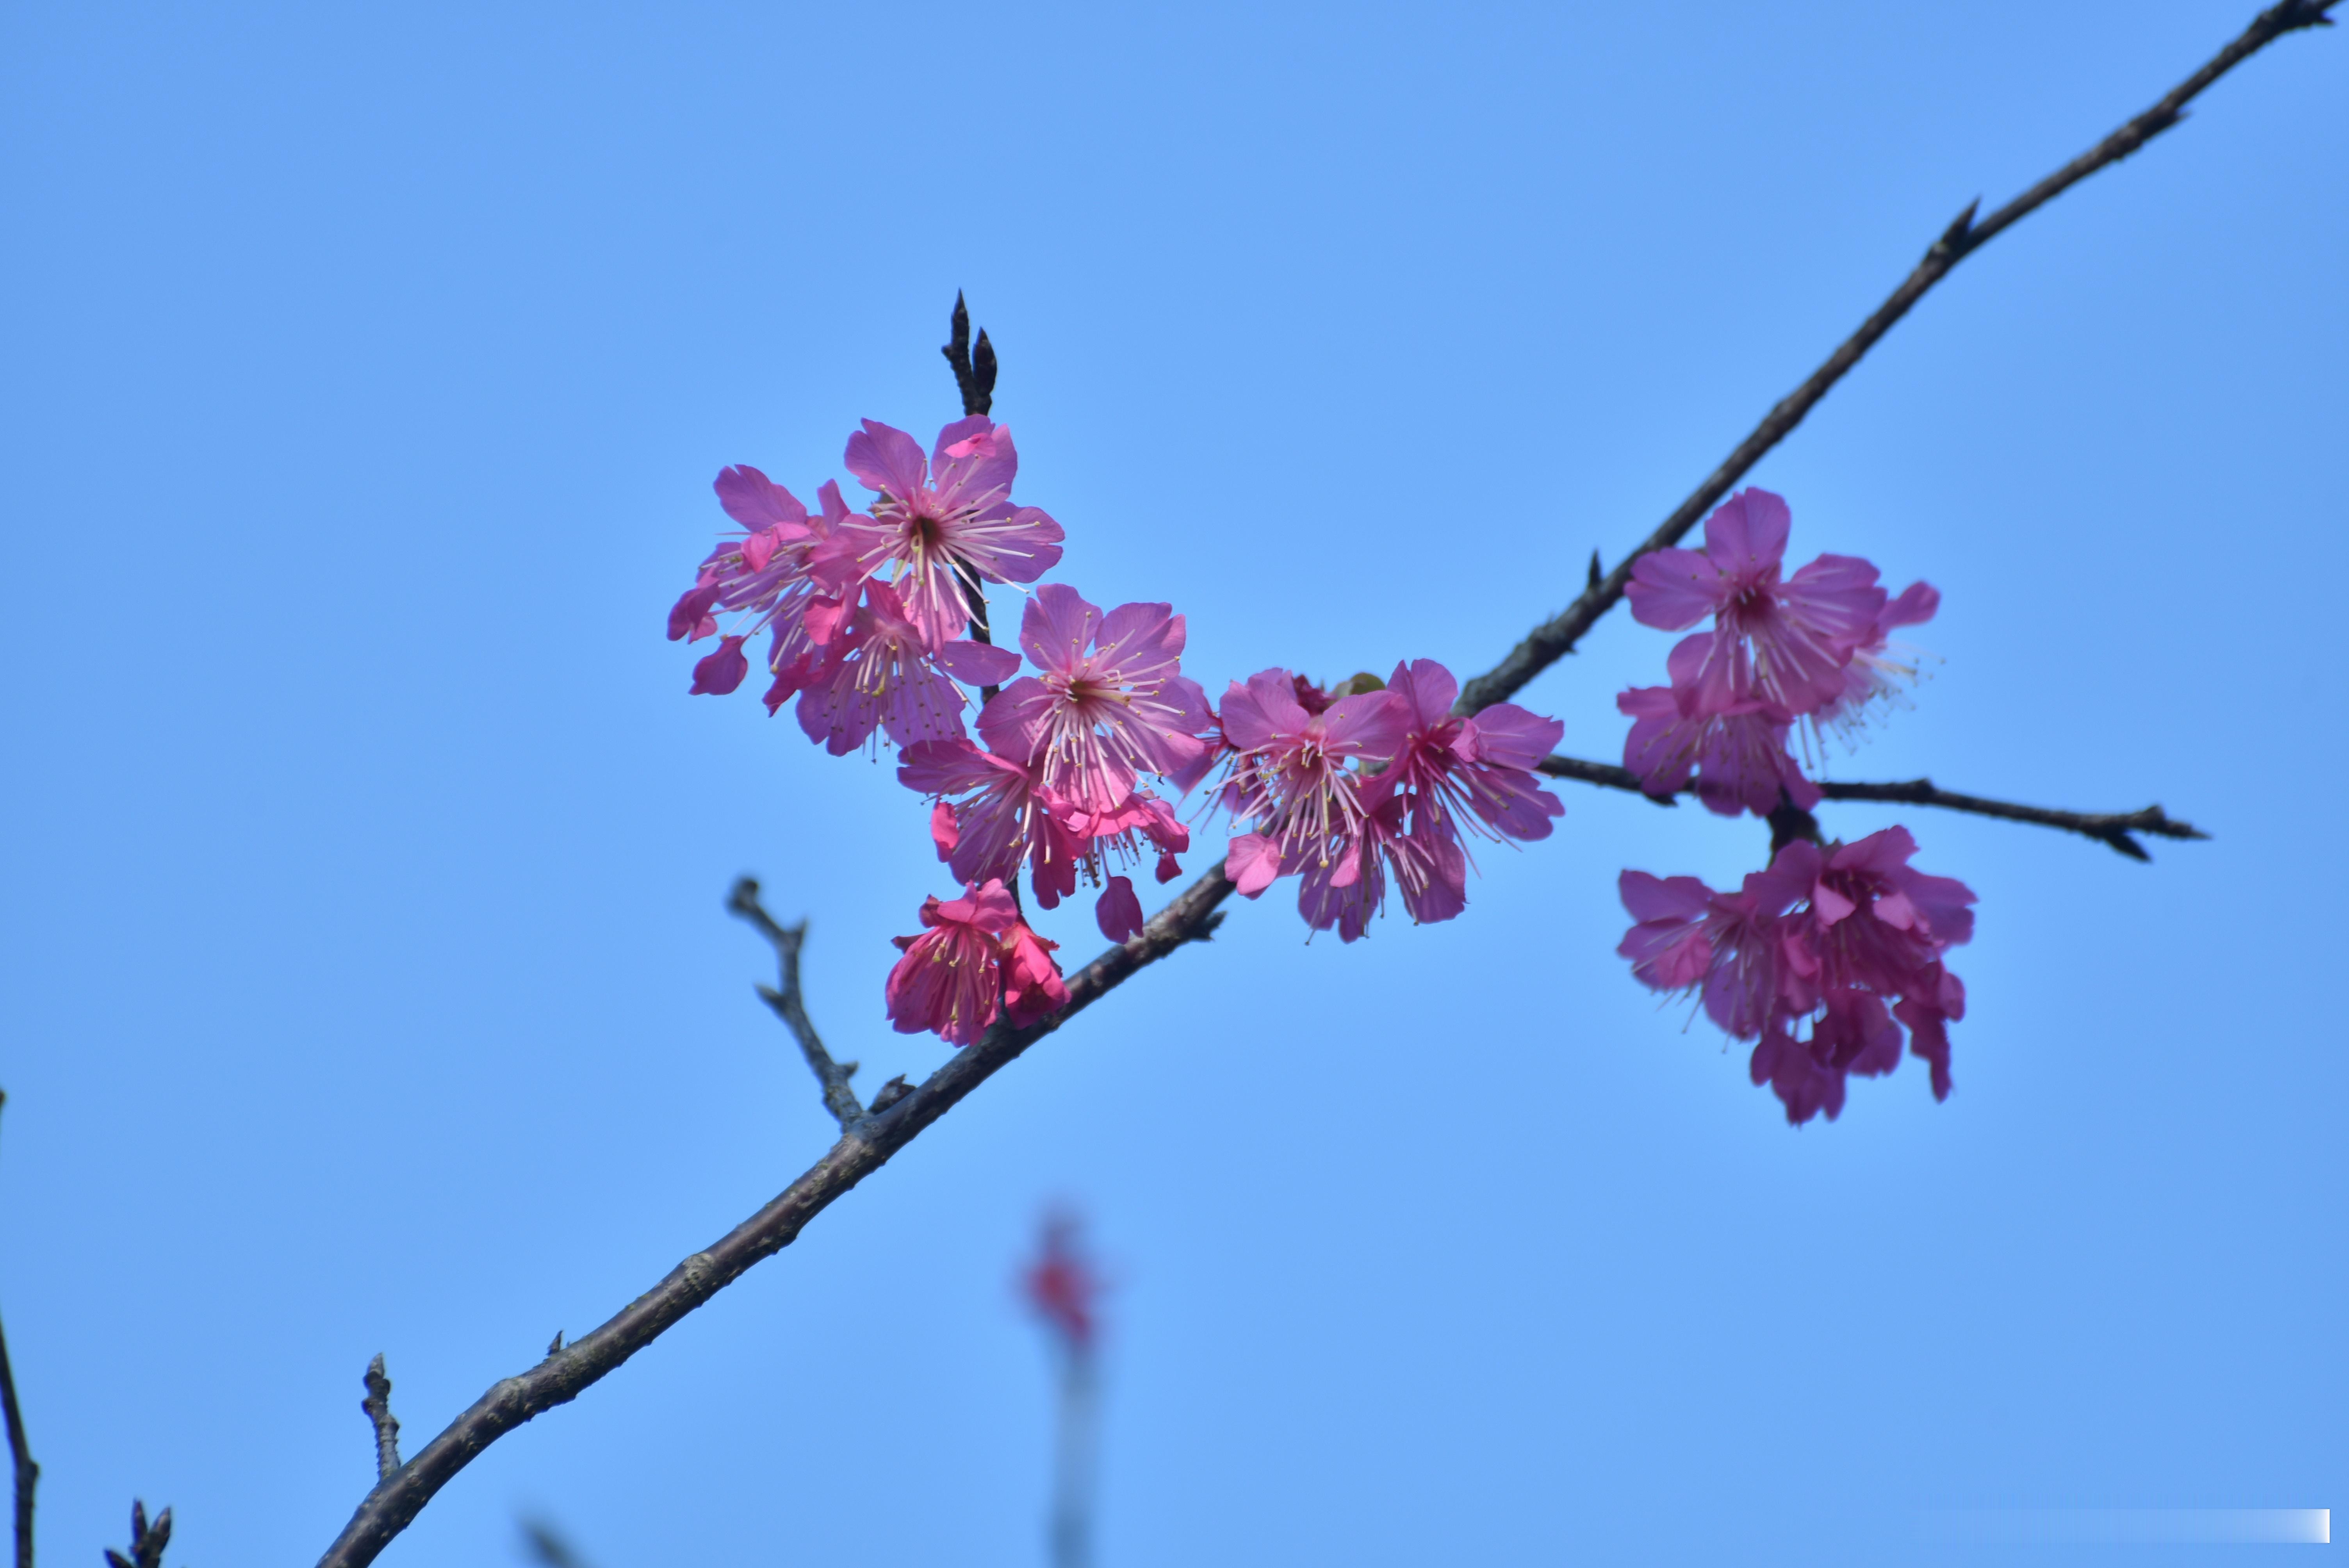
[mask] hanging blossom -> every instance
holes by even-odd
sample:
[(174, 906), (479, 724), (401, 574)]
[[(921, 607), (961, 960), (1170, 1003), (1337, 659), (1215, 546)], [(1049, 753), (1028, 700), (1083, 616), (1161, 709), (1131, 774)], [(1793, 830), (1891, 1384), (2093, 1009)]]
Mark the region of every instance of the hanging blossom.
[(1113, 811), (1133, 794), (1140, 773), (1178, 774), (1195, 763), (1207, 748), (1197, 734), (1213, 722), (1201, 687), (1180, 673), (1185, 623), (1166, 603), (1128, 603), (1104, 614), (1067, 583), (1052, 583), (1036, 590), (1023, 612), (1019, 645), (1041, 675), (1022, 677), (1001, 691), (979, 716), (978, 727), (992, 750), (1040, 764), (1042, 783), (1059, 798), (1089, 811)]
[(1734, 894), (1716, 893), (1698, 879), (1626, 871), (1619, 882), (1624, 904), (1637, 922), (1619, 948), (1639, 979), (1655, 990), (1700, 993), (1705, 1012), (1733, 1037), (1757, 1041), (1748, 1067), (1754, 1083), (1770, 1085), (1795, 1126), (1822, 1112), (1833, 1120), (1845, 1104), (1847, 1078), (1889, 1073), (1900, 1061), (1903, 1024), (1910, 1053), (1928, 1062), (1936, 1099), (1951, 1092), (1949, 1022), (1963, 1016), (1963, 985), (1941, 963), (1945, 949), (1971, 940), (1974, 895), (1961, 882), (1915, 872), (1908, 864), (1917, 847), (1906, 830), (1896, 827), (1844, 846), (1791, 842)]
[(1040, 1254), (1023, 1274), (1022, 1286), (1029, 1304), (1041, 1317), (1067, 1353), (1081, 1358), (1092, 1349), (1098, 1328), (1098, 1305), (1106, 1285), (1081, 1243), (1078, 1222), (1072, 1214), (1057, 1211), (1046, 1217)]
[(1627, 592), (1636, 619), (1663, 630), (1685, 630), (1708, 614), (1715, 617), (1710, 645), (1692, 675), (1702, 703), (1711, 711), (1751, 696), (1796, 717), (1816, 711), (1842, 692), (1844, 668), (1872, 632), (1886, 598), (1872, 563), (1858, 558), (1825, 553), (1783, 582), (1780, 575), (1792, 518), (1785, 500), (1766, 490), (1748, 489), (1729, 499), (1706, 520), (1704, 550), (1668, 549), (1652, 552), (1637, 561)]
[(1902, 693), (1920, 680), (1923, 651), (1891, 640), (1892, 630), (1930, 621), (1939, 610), (1940, 595), (1930, 584), (1920, 581), (1889, 602), (1876, 618), (1868, 637), (1857, 645), (1845, 671), (1842, 690), (1807, 720), (1820, 742), (1832, 733), (1851, 746), (1873, 712), (1903, 702)]
[(887, 1013), (895, 1028), (903, 1033), (935, 1032), (955, 1046), (972, 1044), (999, 1015), (1024, 1027), (1064, 1006), (1069, 996), (1050, 954), (1058, 945), (1038, 935), (1020, 919), (1013, 897), (999, 881), (968, 887), (964, 897), (944, 903), (934, 896), (925, 900), (918, 915), (926, 930), (917, 935), (892, 938), (904, 954), (890, 973), (885, 989)]
[(942, 648), (970, 622), (978, 581), (1030, 583), (1060, 561), (1064, 531), (1040, 508), (1013, 505), (1009, 496), (1019, 464), (1009, 430), (979, 415), (944, 426), (927, 459), (914, 437), (868, 418), (848, 442), (843, 464), (879, 499), (841, 530), (843, 548), (861, 578), (887, 573), (908, 617), (932, 649)]
[(713, 484), (722, 509), (744, 530), (740, 537), (724, 537), (701, 564), (697, 580), (668, 612), (668, 639), (696, 641), (719, 633), (723, 615), (736, 627), (721, 635), (720, 646), (695, 665), (692, 693), (723, 695), (737, 689), (750, 670), (743, 645), (771, 628), (770, 668), (804, 673), (820, 648), (804, 624), (809, 607), (846, 568), (838, 545), (839, 529), (851, 516), (835, 482), (827, 480), (818, 490), (822, 512), (812, 514), (792, 494), (756, 469), (746, 465), (723, 469)]
[[(1385, 686), (1405, 713), (1406, 730), (1390, 764), (1371, 777), (1362, 793), (1366, 814), (1352, 850), (1352, 875), (1346, 875), (1342, 857), (1306, 868), (1299, 909), (1313, 930), (1339, 929), (1342, 941), (1357, 941), (1381, 906), (1389, 871), (1413, 922), (1426, 923), (1454, 918), (1464, 909), (1467, 859), (1462, 830), (1495, 841), (1546, 839), (1564, 808), (1530, 770), (1557, 747), (1565, 727), (1509, 703), (1490, 705), (1470, 718), (1453, 715), (1459, 685), (1446, 667), (1433, 660), (1399, 663)], [(1299, 704), (1309, 711), (1330, 701), (1322, 693), (1299, 691)]]

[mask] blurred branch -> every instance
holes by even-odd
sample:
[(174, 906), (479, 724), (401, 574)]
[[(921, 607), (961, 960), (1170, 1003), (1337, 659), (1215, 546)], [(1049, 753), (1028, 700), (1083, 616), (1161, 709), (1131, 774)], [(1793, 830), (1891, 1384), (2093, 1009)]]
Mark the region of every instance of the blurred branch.
[[(2132, 835), (2145, 833), (2175, 840), (2206, 840), (2210, 836), (2189, 823), (2169, 818), (2158, 804), (2130, 812), (2095, 813), (2033, 807), (1942, 789), (1925, 779), (1882, 783), (1820, 783), (1823, 799), (1913, 804), (2049, 827), (2077, 833), (2104, 843), (2127, 857), (2148, 861), (2149, 855)], [(1648, 794), (1636, 774), (1622, 767), (1554, 755), (1538, 764), (1537, 770), (1547, 775), (1639, 794), (1659, 805), (1674, 805), (1673, 799)]]
[[(1058, 1014), (1023, 1029), (999, 1023), (885, 1109), (853, 1119), (842, 1115), (823, 1054), (796, 1002), (794, 959), (805, 929), (785, 930), (755, 907), (756, 883), (739, 884), (730, 907), (767, 933), (783, 960), (785, 988), (769, 1000), (800, 1037), (844, 1131), (832, 1150), (774, 1200), (706, 1251), (690, 1255), (652, 1289), (593, 1332), (528, 1371), (497, 1383), (398, 1471), (378, 1482), (320, 1562), (320, 1568), (358, 1568), (372, 1562), (447, 1482), (492, 1442), (541, 1412), (574, 1398), (750, 1268), (791, 1243), (806, 1224), (999, 1070), (1141, 970), (1213, 932), (1233, 887), (1218, 863), (1150, 920), (1140, 938), (1111, 948), (1069, 978), (1070, 1001)], [(2144, 115), (1977, 226), (1971, 207), (1938, 240), (1909, 279), (1810, 379), (1787, 397), (1649, 539), (1559, 615), (1537, 627), (1494, 669), (1464, 684), (1458, 707), (1464, 714), (1508, 696), (1564, 654), (1622, 594), (1638, 555), (1675, 542), (1956, 263), (2000, 231), (2096, 170), (2123, 157), (2178, 119), (2182, 106), (2236, 64), (2285, 32), (2323, 23), (2332, 0), (2288, 0), (2260, 15), (2244, 34)], [(990, 407), (995, 356), (983, 334), (967, 360), (968, 313), (959, 299), (946, 350), (970, 414)]]
[(550, 1568), (586, 1568), (585, 1561), (551, 1524), (540, 1520), (525, 1519), (521, 1522), (526, 1547), (533, 1560)]
[(372, 1358), (362, 1378), (367, 1391), (360, 1407), (368, 1417), (374, 1429), (379, 1479), (391, 1475), (401, 1464), (397, 1445), (399, 1423), (389, 1409), (389, 1399), (392, 1385), (386, 1372), (384, 1355), (378, 1353)]
[(2102, 141), (1977, 223), (1979, 199), (1961, 211), (1892, 294), (1811, 376), (1778, 403), (1702, 483), (1641, 542), (1562, 612), (1536, 628), (1495, 669), (1464, 684), (1454, 710), (1465, 716), (1511, 696), (1564, 655), (1622, 597), (1640, 557), (1675, 543), (1724, 497), (1927, 293), (1966, 256), (2080, 181), (2132, 153), (2184, 118), (2184, 106), (2244, 59), (2287, 32), (2331, 23), (2325, 14), (2337, 0), (2286, 0), (2260, 14), (2241, 35), (2148, 109), (2122, 125)]
[(844, 1132), (853, 1130), (868, 1115), (849, 1081), (860, 1064), (836, 1062), (827, 1051), (803, 1006), (798, 957), (807, 931), (806, 922), (786, 928), (773, 920), (760, 902), (760, 883), (746, 875), (736, 882), (728, 899), (728, 910), (758, 929), (773, 945), (778, 955), (781, 990), (760, 985), (758, 994), (792, 1030), (821, 1087), (825, 1105)]
[(171, 1511), (166, 1507), (150, 1525), (143, 1508), (143, 1501), (135, 1500), (132, 1509), (130, 1554), (128, 1558), (109, 1548), (104, 1554), (109, 1568), (159, 1568), (171, 1532)]
[[(16, 1568), (33, 1568), (35, 1496), (40, 1469), (30, 1454), (4, 1332), (0, 1332), (0, 1413), (4, 1413), (13, 1465), (13, 1492), (15, 1561)], [(6, 1094), (0, 1090), (0, 1108), (5, 1108)]]

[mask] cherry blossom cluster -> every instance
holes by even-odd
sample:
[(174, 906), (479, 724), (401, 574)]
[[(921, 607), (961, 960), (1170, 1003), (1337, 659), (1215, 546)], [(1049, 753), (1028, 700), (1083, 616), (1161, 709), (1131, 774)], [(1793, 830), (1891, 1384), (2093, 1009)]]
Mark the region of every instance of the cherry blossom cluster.
[[(1620, 896), (1637, 923), (1619, 949), (1640, 981), (1660, 991), (1699, 991), (1705, 1012), (1734, 1038), (1757, 1041), (1749, 1068), (1754, 1084), (1770, 1084), (1793, 1124), (1841, 1112), (1849, 1075), (1878, 1076), (1898, 1067), (1904, 1045), (1930, 1065), (1936, 1099), (1951, 1090), (1949, 1022), (1963, 1016), (1964, 987), (1942, 965), (1944, 951), (1971, 938), (1974, 896), (1961, 882), (1910, 870), (1916, 841), (1898, 826), (1849, 844), (1789, 841), (1734, 894), (1716, 892), (1697, 879), (1624, 872)], [(1733, 497), (1706, 520), (1704, 549), (1654, 551), (1636, 562), (1628, 592), (1636, 619), (1664, 630), (1685, 630), (1710, 614), (1713, 625), (1678, 643), (1666, 661), (1671, 685), (1624, 691), (1617, 706), (1631, 719), (1624, 764), (1660, 797), (1690, 788), (1716, 813), (1770, 816), (1785, 802), (1806, 812), (1821, 797), (1789, 748), (1798, 724), (1816, 740), (1849, 732), (1917, 676), (1915, 660), (1890, 642), (1892, 630), (1930, 619), (1940, 594), (1922, 582), (1889, 598), (1870, 562), (1826, 554), (1781, 579), (1791, 512), (1781, 497), (1752, 488)]]
[(843, 463), (874, 497), (859, 512), (826, 480), (813, 511), (752, 467), (724, 469), (714, 489), (733, 522), (668, 616), (671, 640), (718, 640), (694, 667), (692, 692), (726, 695), (750, 676), (749, 645), (765, 635), (771, 716), (793, 698), (802, 730), (836, 755), (893, 743), (901, 783), (931, 799), (930, 835), (963, 896), (926, 900), (885, 989), (893, 1026), (968, 1045), (1000, 1016), (1027, 1026), (1067, 1003), (1054, 950), (1023, 918), (1019, 882), (1047, 911), (1090, 885), (1097, 926), (1112, 942), (1139, 937), (1145, 921), (1132, 872), (1145, 864), (1161, 884), (1177, 876), (1192, 834), (1174, 805), (1213, 778), (1204, 807), (1246, 827), (1226, 851), (1226, 871), (1251, 899), (1285, 875), (1299, 878), (1299, 909), (1309, 926), (1356, 941), (1383, 907), (1390, 880), (1414, 922), (1449, 920), (1465, 907), (1466, 837), (1524, 841), (1546, 837), (1563, 809), (1532, 774), (1563, 728), (1506, 703), (1455, 718), (1456, 681), (1431, 660), (1400, 664), (1388, 682), (1363, 674), (1330, 691), (1279, 668), (1230, 685), (1219, 711), (1181, 667), (1185, 622), (1165, 603), (1127, 603), (1104, 612), (1064, 582), (1026, 589), (1016, 652), (990, 641), (984, 584), (1033, 584), (1061, 561), (1063, 531), (1044, 511), (1011, 501), (1019, 459), (1009, 428), (976, 416), (946, 426), (927, 456), (907, 433), (867, 419), (848, 442)]

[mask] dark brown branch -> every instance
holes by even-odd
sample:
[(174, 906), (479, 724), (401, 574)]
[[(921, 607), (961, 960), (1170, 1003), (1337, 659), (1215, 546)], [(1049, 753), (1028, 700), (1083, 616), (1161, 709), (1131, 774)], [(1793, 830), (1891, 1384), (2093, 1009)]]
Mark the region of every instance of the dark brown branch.
[(1184, 945), (1210, 935), (1232, 886), (1218, 865), (1148, 922), (1142, 935), (1108, 950), (1069, 978), (1070, 1002), (1057, 1015), (1023, 1029), (1000, 1022), (885, 1111), (863, 1119), (812, 1168), (753, 1216), (706, 1250), (688, 1257), (660, 1283), (610, 1320), (533, 1368), (501, 1381), (396, 1472), (377, 1485), (322, 1560), (319, 1568), (358, 1568), (373, 1560), (443, 1485), (492, 1442), (540, 1413), (574, 1398), (753, 1265), (792, 1242), (805, 1225), (991, 1076), (1131, 976)]
[(1961, 213), (1889, 298), (1810, 377), (1778, 403), (1704, 481), (1636, 548), (1557, 616), (1537, 627), (1496, 667), (1464, 685), (1455, 710), (1464, 715), (1507, 698), (1563, 655), (1623, 596), (1639, 558), (1678, 542), (1770, 450), (1798, 426), (1813, 407), (1957, 263), (1999, 233), (2083, 179), (2126, 157), (2183, 118), (2184, 106), (2238, 64), (2277, 37), (2299, 28), (2330, 24), (2324, 13), (2338, 0), (2285, 0), (2257, 16), (2244, 33), (2151, 108), (2123, 125), (2097, 145), (1977, 223), (1972, 221), (1978, 201)]
[(171, 1532), (171, 1511), (167, 1506), (155, 1519), (150, 1526), (146, 1516), (142, 1501), (135, 1500), (133, 1505), (130, 1545), (131, 1553), (128, 1558), (111, 1549), (106, 1549), (105, 1556), (109, 1568), (160, 1568)]
[[(371, 1562), (445, 1483), (492, 1441), (543, 1411), (575, 1398), (750, 1267), (790, 1243), (806, 1223), (1002, 1067), (1144, 966), (1213, 932), (1232, 886), (1218, 864), (1152, 918), (1142, 935), (1111, 949), (1070, 979), (1071, 1003), (1053, 1017), (1024, 1030), (1000, 1024), (885, 1109), (848, 1127), (832, 1150), (768, 1205), (707, 1251), (690, 1256), (650, 1291), (592, 1333), (525, 1373), (498, 1383), (394, 1475), (378, 1482), (321, 1561), (320, 1568), (357, 1568)], [(2197, 75), (2099, 148), (1975, 228), (1969, 213), (1945, 233), (1911, 277), (1813, 377), (1791, 394), (1641, 548), (1641, 552), (1674, 543), (1965, 253), (2102, 164), (2115, 160), (2178, 119), (2178, 108), (2230, 67), (2284, 32), (2323, 22), (2333, 0), (2288, 0), (2263, 15)], [(1464, 713), (1505, 698), (1564, 654), (1623, 593), (1635, 552), (1557, 617), (1539, 627), (1493, 670), (1466, 683), (1458, 707)], [(959, 297), (947, 356), (964, 391), (967, 414), (988, 411), (993, 385), (993, 354), (982, 333), (968, 375), (958, 346), (967, 342), (968, 313)]]
[(969, 316), (960, 290), (950, 320), (950, 342), (940, 349), (954, 372), (966, 416), (989, 414), (998, 369), (996, 353), (984, 329), (979, 332), (975, 348), (971, 342)]
[(397, 1443), (399, 1423), (390, 1410), (389, 1398), (392, 1386), (386, 1371), (384, 1356), (380, 1352), (373, 1357), (362, 1378), (367, 1391), (360, 1404), (374, 1428), (379, 1479), (391, 1475), (401, 1464)]
[(2009, 820), (2042, 825), (2078, 833), (2104, 843), (2124, 855), (2145, 862), (2151, 857), (2132, 835), (2145, 833), (2175, 840), (2206, 840), (2210, 836), (2188, 823), (2169, 818), (2158, 804), (2131, 812), (2089, 813), (2026, 806), (1940, 789), (1927, 779), (1889, 783), (1821, 783), (1822, 797), (1831, 799), (1883, 801), (1936, 807)]
[(825, 1107), (845, 1132), (864, 1121), (867, 1113), (850, 1083), (860, 1064), (837, 1062), (829, 1055), (803, 1006), (799, 955), (807, 930), (806, 922), (787, 928), (775, 922), (760, 903), (760, 885), (747, 875), (733, 884), (727, 909), (761, 931), (774, 947), (778, 957), (781, 990), (760, 985), (758, 994), (792, 1031), (821, 1088)]
[[(2059, 829), (2092, 838), (2135, 860), (2148, 861), (2149, 855), (2132, 835), (2147, 833), (2176, 840), (2207, 840), (2209, 835), (2183, 821), (2169, 818), (2158, 804), (2133, 812), (2095, 813), (2033, 807), (1945, 790), (1921, 779), (1884, 783), (1821, 783), (1823, 799), (1889, 802), (1927, 806)], [(1676, 802), (1647, 793), (1637, 776), (1624, 767), (1554, 755), (1537, 765), (1542, 774), (1638, 794), (1661, 806)], [(1791, 840), (1778, 840), (1774, 816), (1774, 851)]]
[[(31, 1457), (4, 1333), (0, 1331), (0, 1414), (4, 1414), (12, 1460), (15, 1561), (16, 1568), (33, 1568), (35, 1496), (40, 1469)], [(0, 1090), (0, 1108), (5, 1108), (5, 1093)]]

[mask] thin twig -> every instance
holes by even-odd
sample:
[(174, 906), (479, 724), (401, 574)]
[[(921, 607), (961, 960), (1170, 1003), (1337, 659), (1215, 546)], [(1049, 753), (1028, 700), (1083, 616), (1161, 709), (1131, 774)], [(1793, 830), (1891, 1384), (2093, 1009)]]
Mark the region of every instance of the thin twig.
[(821, 1087), (824, 1104), (844, 1132), (864, 1121), (867, 1112), (850, 1083), (860, 1064), (836, 1062), (828, 1052), (804, 1008), (798, 960), (807, 930), (806, 922), (787, 928), (775, 922), (760, 903), (760, 884), (746, 875), (734, 883), (727, 903), (728, 910), (760, 930), (774, 947), (778, 957), (781, 990), (760, 985), (757, 993), (791, 1029)]
[(549, 1568), (586, 1568), (585, 1562), (554, 1526), (544, 1521), (526, 1519), (520, 1522), (526, 1544), (534, 1560)]
[[(31, 1458), (4, 1333), (0, 1331), (0, 1413), (4, 1413), (13, 1465), (13, 1493), (15, 1562), (17, 1568), (33, 1568), (35, 1496), (40, 1468)], [(0, 1090), (0, 1107), (5, 1107), (5, 1092)]]
[[(1826, 799), (1880, 801), (1926, 806), (2058, 829), (2092, 838), (2135, 860), (2148, 861), (2149, 854), (2132, 834), (2147, 833), (2176, 840), (2206, 840), (2210, 836), (2189, 823), (2168, 817), (2158, 804), (2133, 812), (2096, 813), (2033, 807), (1941, 789), (1926, 779), (1898, 782), (1824, 782), (1818, 787)], [(1675, 805), (1673, 799), (1648, 794), (1636, 773), (1619, 766), (1554, 755), (1537, 765), (1537, 770), (1548, 776), (1638, 794), (1659, 805)], [(1694, 793), (1692, 786), (1679, 792)]]
[(962, 294), (958, 291), (956, 304), (950, 318), (950, 342), (940, 349), (953, 369), (967, 416), (989, 414), (998, 369), (997, 356), (985, 330), (979, 331), (975, 347), (971, 341), (969, 317)]
[(401, 1464), (397, 1443), (399, 1423), (390, 1411), (389, 1399), (392, 1385), (387, 1374), (384, 1356), (378, 1352), (370, 1361), (362, 1379), (367, 1391), (360, 1405), (374, 1428), (379, 1480), (395, 1472)]
[(1778, 403), (1722, 463), (1649, 537), (1557, 615), (1536, 628), (1495, 669), (1464, 685), (1455, 710), (1464, 715), (1507, 698), (1567, 653), (1624, 594), (1640, 557), (1676, 543), (1770, 450), (1798, 426), (1812, 407), (1961, 260), (2072, 185), (2127, 156), (2182, 119), (2184, 106), (2242, 60), (2286, 32), (2330, 23), (2324, 13), (2339, 0), (2287, 0), (2259, 15), (2245, 32), (2150, 108), (2123, 125), (2095, 146), (1977, 223), (1973, 220), (1979, 201), (1959, 215), (1889, 297), (1810, 377)]
[[(320, 1562), (320, 1568), (364, 1568), (408, 1525), (432, 1496), (491, 1442), (546, 1409), (577, 1397), (753, 1264), (791, 1243), (804, 1225), (1001, 1068), (1145, 966), (1212, 933), (1233, 887), (1218, 863), (1151, 919), (1139, 938), (1110, 949), (1069, 979), (1071, 1000), (1057, 1015), (1022, 1030), (1001, 1022), (893, 1105), (850, 1128), (825, 1156), (764, 1208), (707, 1251), (688, 1257), (658, 1284), (597, 1329), (526, 1373), (499, 1382), (396, 1473), (378, 1483)], [(1821, 371), (1782, 405), (1682, 508), (1643, 548), (1673, 543), (1951, 265), (1979, 240), (1954, 224), (1921, 268)], [(2133, 120), (2116, 139), (2140, 127), (2128, 145), (2105, 154), (2103, 147), (2000, 212), (1975, 232), (1995, 232), (2096, 167), (2118, 158), (2177, 118), (2176, 109), (2234, 64), (2288, 30), (2319, 24), (2333, 0), (2289, 0), (2261, 15), (2247, 32), (2160, 105), (2161, 126)], [(1506, 698), (1566, 651), (1623, 591), (1634, 554), (1567, 611), (1537, 631), (1495, 668), (1466, 684), (1460, 706), (1464, 712)], [(961, 367), (951, 343), (946, 352), (961, 377)]]
[(2105, 843), (2123, 855), (2146, 862), (2151, 856), (2132, 834), (2145, 833), (2175, 840), (2207, 840), (2210, 835), (2188, 823), (2168, 817), (2158, 804), (2130, 812), (2089, 813), (2027, 806), (1940, 789), (1927, 778), (1900, 782), (1878, 783), (1821, 783), (1822, 795), (1828, 799), (1886, 801), (1934, 807), (2009, 820), (2036, 824), (2078, 833)]
[(771, 1202), (709, 1248), (688, 1257), (660, 1283), (608, 1321), (525, 1373), (502, 1380), (392, 1475), (374, 1487), (320, 1563), (320, 1568), (362, 1568), (409, 1524), (433, 1495), (492, 1442), (538, 1414), (577, 1397), (750, 1267), (790, 1243), (813, 1217), (870, 1174), (988, 1078), (1136, 973), (1190, 942), (1207, 938), (1220, 918), (1216, 908), (1234, 890), (1218, 865), (1149, 921), (1140, 937), (1111, 948), (1069, 978), (1070, 1002), (1055, 1015), (1023, 1029), (1000, 1022), (883, 1113), (867, 1117)]

